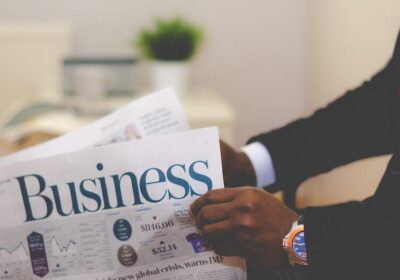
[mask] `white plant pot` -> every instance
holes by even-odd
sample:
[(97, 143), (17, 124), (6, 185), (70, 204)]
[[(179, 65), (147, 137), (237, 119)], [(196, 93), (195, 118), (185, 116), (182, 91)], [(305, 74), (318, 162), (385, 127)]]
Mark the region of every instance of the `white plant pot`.
[(170, 62), (158, 61), (154, 61), (151, 67), (151, 85), (154, 90), (162, 89), (168, 87), (173, 87), (176, 91), (178, 96), (181, 97), (185, 94), (187, 90), (188, 70), (188, 62), (184, 61), (174, 61)]

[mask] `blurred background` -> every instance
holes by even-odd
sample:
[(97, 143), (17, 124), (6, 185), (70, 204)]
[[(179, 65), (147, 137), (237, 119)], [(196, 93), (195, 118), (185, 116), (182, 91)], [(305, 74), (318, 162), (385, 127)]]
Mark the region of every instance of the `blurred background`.
[[(134, 0), (68, 0), (24, 0), (12, 1), (0, 0), (0, 135), (3, 139), (2, 154), (8, 153), (64, 133), (85, 124), (162, 85), (164, 79), (174, 81), (193, 127), (217, 124), (221, 130), (221, 137), (237, 148), (243, 145), (250, 136), (276, 128), (296, 118), (304, 116), (367, 79), (380, 69), (390, 57), (400, 25), (400, 2), (393, 0), (296, 0), (211, 1), (157, 0), (138, 1)], [(366, 197), (372, 193), (378, 182), (388, 158), (382, 157), (355, 163), (309, 180), (301, 186), (297, 196), (299, 206), (316, 205)], [(154, 18), (170, 19), (177, 16), (201, 29), (202, 39), (191, 59), (186, 59), (183, 71), (181, 66), (155, 68), (154, 60), (144, 58), (136, 43), (143, 29), (154, 27)]]

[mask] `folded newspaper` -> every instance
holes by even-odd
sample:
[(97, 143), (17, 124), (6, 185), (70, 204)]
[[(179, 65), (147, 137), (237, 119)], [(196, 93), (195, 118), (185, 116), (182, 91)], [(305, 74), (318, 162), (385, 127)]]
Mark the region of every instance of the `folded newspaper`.
[(155, 279), (246, 279), (245, 262), (239, 257), (225, 257), (217, 255), (197, 231), (188, 210), (190, 203), (196, 198), (213, 189), (223, 187), (223, 180), (217, 128), (189, 130), (182, 110), (172, 90), (168, 89), (141, 99), (85, 128), (25, 151), (0, 159), (0, 279), (96, 279), (100, 280)]
[(0, 158), (0, 165), (36, 158), (70, 152), (89, 147), (104, 145), (112, 143), (143, 138), (148, 136), (159, 135), (188, 130), (189, 126), (181, 106), (173, 90), (168, 88), (142, 98), (97, 121), (92, 124), (60, 137), (40, 145)]

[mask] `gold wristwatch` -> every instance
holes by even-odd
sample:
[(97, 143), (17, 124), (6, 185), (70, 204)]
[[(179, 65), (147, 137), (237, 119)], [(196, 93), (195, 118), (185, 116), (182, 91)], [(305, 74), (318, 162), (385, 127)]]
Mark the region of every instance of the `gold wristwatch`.
[(300, 215), (298, 220), (294, 222), (291, 229), (287, 235), (283, 239), (283, 249), (287, 252), (289, 259), (290, 265), (308, 265), (307, 258), (306, 246), (305, 241), (304, 226), (303, 222), (304, 220), (303, 215)]

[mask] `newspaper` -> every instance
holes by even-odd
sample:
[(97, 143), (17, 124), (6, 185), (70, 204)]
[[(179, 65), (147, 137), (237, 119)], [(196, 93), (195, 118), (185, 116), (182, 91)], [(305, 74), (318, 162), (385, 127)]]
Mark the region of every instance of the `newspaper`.
[[(234, 257), (227, 258), (216, 255), (196, 230), (188, 211), (188, 205), (197, 197), (209, 190), (223, 186), (217, 129), (207, 129), (157, 137), (152, 136), (188, 130), (189, 126), (182, 109), (172, 89), (166, 89), (140, 99), (90, 125), (46, 143), (0, 159), (0, 279), (216, 279), (246, 279), (244, 260)], [(125, 142), (148, 137), (150, 138), (133, 142)]]
[(196, 198), (213, 189), (223, 187), (223, 179), (217, 128), (206, 128), (132, 141), (118, 143), (6, 165), (0, 168), (0, 279), (94, 279), (98, 280), (155, 279), (246, 279), (244, 261), (237, 257), (223, 257), (215, 254), (197, 231), (188, 211), (189, 204)]
[(40, 145), (0, 158), (0, 165), (5, 164), (64, 153), (75, 151), (85, 148), (147, 137), (147, 136), (160, 135), (189, 129), (187, 120), (180, 104), (172, 88), (167, 88), (137, 100), (131, 103), (111, 114), (97, 121), (92, 124)]

